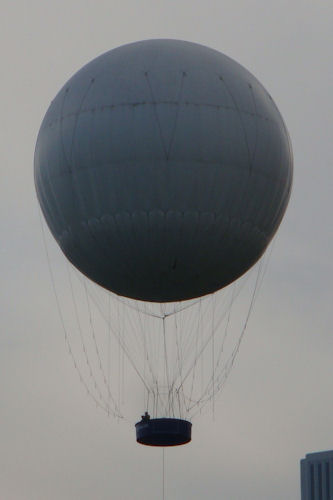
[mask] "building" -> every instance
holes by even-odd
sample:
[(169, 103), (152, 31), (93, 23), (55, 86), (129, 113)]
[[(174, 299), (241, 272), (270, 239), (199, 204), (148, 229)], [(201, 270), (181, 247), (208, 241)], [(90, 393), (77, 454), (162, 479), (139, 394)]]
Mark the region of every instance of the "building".
[(329, 451), (319, 452), (307, 454), (305, 458), (301, 460), (301, 500), (333, 500), (333, 450)]

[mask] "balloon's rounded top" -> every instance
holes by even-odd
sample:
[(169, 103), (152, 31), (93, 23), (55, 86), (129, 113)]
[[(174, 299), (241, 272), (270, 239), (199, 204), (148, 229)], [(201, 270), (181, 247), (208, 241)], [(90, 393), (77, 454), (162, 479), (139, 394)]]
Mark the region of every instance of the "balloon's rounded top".
[(132, 43), (107, 52), (86, 65), (65, 84), (49, 107), (40, 130), (35, 151), (35, 181), (38, 198), (49, 227), (68, 259), (93, 281), (118, 294), (138, 299), (161, 302), (187, 299), (207, 294), (227, 285), (248, 270), (260, 258), (279, 225), (289, 200), (292, 178), (292, 153), (288, 134), (282, 118), (271, 97), (253, 75), (233, 60), (215, 50), (189, 42), (161, 39)]

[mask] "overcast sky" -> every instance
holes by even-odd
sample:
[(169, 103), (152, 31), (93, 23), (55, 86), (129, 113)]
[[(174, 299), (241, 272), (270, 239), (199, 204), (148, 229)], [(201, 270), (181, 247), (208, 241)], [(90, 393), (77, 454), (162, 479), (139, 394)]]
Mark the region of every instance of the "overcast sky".
[(67, 351), (48, 272), (33, 181), (33, 152), (40, 123), (52, 98), (69, 77), (84, 64), (96, 56), (123, 43), (150, 38), (175, 38), (198, 42), (222, 51), (249, 69), (264, 85), (277, 103), (291, 135), (295, 162), (295, 177), (292, 198), (285, 218), (280, 228), (264, 283), (233, 371), (223, 393), (216, 403), (215, 419), (210, 413), (194, 421), (192, 444), (166, 451), (166, 498), (177, 500), (299, 500), (299, 460), (308, 452), (333, 448), (333, 411), (332, 262), (333, 240), (332, 232), (333, 164), (332, 129), (333, 104), (332, 89), (333, 4), (331, 0), (301, 0), (268, 2), (264, 0), (168, 0), (124, 0), (120, 2), (100, 0), (14, 1), (2, 0), (0, 38), (2, 73), (0, 192), (1, 218), (0, 391), (0, 497), (5, 500), (155, 500), (161, 497), (161, 451), (136, 445), (132, 423), (118, 423), (97, 409), (84, 392)]

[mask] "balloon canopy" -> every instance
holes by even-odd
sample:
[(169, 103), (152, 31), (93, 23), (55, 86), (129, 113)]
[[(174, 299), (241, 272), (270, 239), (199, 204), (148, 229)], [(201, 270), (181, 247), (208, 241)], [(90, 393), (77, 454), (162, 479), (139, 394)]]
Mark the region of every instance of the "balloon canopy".
[(117, 294), (141, 300), (157, 302), (179, 301), (209, 294), (229, 284), (243, 274), (260, 258), (280, 224), (289, 199), (292, 180), (292, 155), (289, 137), (281, 115), (269, 94), (252, 74), (227, 56), (198, 44), (173, 40), (148, 40), (123, 46), (101, 55), (85, 66), (68, 81), (52, 102), (41, 125), (35, 152), (35, 180), (38, 198), (49, 228), (66, 256), (79, 270), (95, 282)]

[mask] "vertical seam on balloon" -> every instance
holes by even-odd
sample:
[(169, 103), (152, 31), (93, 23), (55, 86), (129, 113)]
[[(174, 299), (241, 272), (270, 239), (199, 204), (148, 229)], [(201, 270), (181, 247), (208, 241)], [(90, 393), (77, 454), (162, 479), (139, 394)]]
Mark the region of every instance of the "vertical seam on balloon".
[(176, 111), (176, 115), (174, 123), (174, 127), (173, 127), (170, 140), (169, 147), (167, 150), (167, 160), (169, 160), (170, 155), (174, 140), (177, 126), (180, 109), (180, 102), (182, 97), (184, 84), (184, 80), (186, 76), (186, 72), (184, 71), (183, 70), (180, 84), (180, 88), (177, 97)]
[(244, 123), (242, 117), (242, 113), (237, 103), (237, 102), (228, 86), (222, 76), (220, 76), (219, 79), (224, 85), (234, 104), (236, 110), (238, 114), (242, 129), (244, 137), (248, 155), (249, 167), (249, 172), (251, 175), (252, 171), (252, 167), (253, 168), (249, 145)]
[[(192, 226), (191, 237), (191, 241), (189, 242), (185, 241), (185, 239), (183, 239), (183, 244), (184, 242), (183, 249), (186, 244), (188, 244), (191, 249), (191, 250), (196, 257), (197, 260), (198, 258), (198, 245), (195, 245), (195, 239), (199, 229), (200, 219), (200, 213), (198, 210), (188, 211), (184, 213), (184, 223), (186, 219), (186, 214), (191, 214), (196, 221), (195, 227)], [(193, 192), (195, 188), (193, 188), (192, 192)]]
[[(67, 226), (67, 222), (63, 216), (63, 213), (60, 207), (58, 198), (54, 191), (54, 186), (51, 180), (50, 173), (50, 169), (46, 167), (43, 171), (45, 178), (45, 182), (40, 182), (40, 189), (45, 193), (46, 183), (48, 186), (48, 190), (51, 196), (51, 203), (47, 200), (48, 196), (44, 196), (44, 205), (48, 205), (48, 209), (53, 207), (58, 214), (62, 220), (65, 227)], [(60, 141), (65, 159), (67, 161), (62, 141)], [(61, 128), (61, 122), (59, 119), (59, 125)], [(52, 213), (52, 210), (49, 210), (49, 213)], [(59, 235), (58, 231), (56, 231), (56, 234)], [(45, 188), (43, 187), (45, 183)], [(41, 176), (41, 170), (40, 173)]]
[(66, 97), (69, 91), (69, 87), (68, 86), (65, 90), (63, 99), (61, 105), (60, 113), (59, 128), (60, 141), (63, 154), (69, 170), (71, 173), (71, 167), (70, 162), (67, 157), (64, 145), (63, 136), (63, 121), (64, 119), (63, 112), (65, 104)]
[[(280, 202), (275, 214), (274, 221), (273, 219), (274, 224), (278, 221), (279, 224), (282, 221), (281, 212), (283, 216), (284, 211), (286, 196), (282, 196), (281, 198), (280, 196)], [(285, 189), (288, 185), (288, 190), (287, 197), (290, 193), (291, 188), (289, 180), (290, 173), (290, 169), (288, 169), (288, 178), (286, 183), (285, 185)], [(280, 153), (279, 164), (281, 161), (282, 153), (282, 149), (281, 138), (280, 139), (280, 147), (279, 151)]]
[[(66, 154), (63, 137), (63, 122), (64, 118), (63, 113), (65, 105), (65, 101), (69, 91), (70, 87), (66, 87), (61, 105), (60, 113), (59, 126), (59, 135), (62, 153), (65, 161), (67, 165), (68, 171), (71, 175), (72, 171), (72, 170), (70, 162)], [(71, 183), (72, 190), (74, 191), (73, 180)], [(58, 213), (60, 213), (62, 218), (63, 218), (61, 210), (58, 209)], [(55, 200), (58, 198), (52, 193)], [(73, 196), (73, 203), (75, 203), (75, 199)], [(50, 181), (50, 186), (52, 185)]]
[[(228, 86), (222, 76), (220, 76), (219, 79), (224, 85), (226, 90), (230, 97), (238, 114), (245, 141), (248, 156), (249, 166), (249, 175), (251, 176), (253, 167), (248, 140), (243, 120), (241, 111), (237, 103), (237, 102)], [(231, 216), (233, 212), (233, 207), (236, 200), (232, 200), (235, 201), (231, 205), (230, 209), (229, 210), (229, 217), (228, 224), (230, 227), (231, 221)], [(249, 183), (249, 176), (247, 180), (247, 186)], [(246, 191), (246, 187), (244, 187), (244, 192)]]
[(67, 162), (69, 170), (71, 174), (71, 182), (73, 191), (77, 193), (78, 197), (77, 196), (79, 207), (84, 208), (84, 202), (82, 197), (80, 194), (76, 184), (74, 181), (74, 174), (75, 170), (72, 163), (73, 159), (73, 151), (76, 131), (81, 109), (91, 87), (95, 80), (93, 77), (90, 81), (88, 86), (81, 100), (80, 105), (78, 110), (75, 114), (75, 121), (71, 141), (70, 151), (69, 156), (69, 161), (66, 155), (64, 146), (63, 141), (62, 122), (64, 117), (63, 116), (63, 111), (66, 95), (69, 91), (69, 87), (67, 87), (64, 97), (61, 110), (61, 117), (60, 124), (61, 122), (60, 130), (61, 142), (65, 159)]
[[(94, 78), (91, 78), (87, 88), (81, 100), (78, 111), (75, 115), (75, 121), (72, 134), (70, 154), (70, 160), (74, 168), (73, 161), (73, 155), (74, 145), (77, 127), (81, 111), (85, 100), (95, 80)], [(72, 180), (73, 188), (77, 193), (80, 205), (83, 210), (85, 206), (84, 198), (78, 187), (76, 182), (74, 182), (74, 176), (76, 176), (76, 169), (73, 168), (72, 173)]]
[(103, 213), (103, 204), (101, 200), (101, 196), (98, 187), (98, 183), (94, 182), (97, 170), (96, 168), (97, 162), (95, 161), (96, 155), (96, 148), (92, 147), (94, 143), (94, 132), (95, 128), (94, 125), (94, 121), (96, 117), (96, 113), (94, 108), (90, 110), (89, 131), (89, 147), (90, 163), (93, 167), (88, 168), (89, 176), (91, 181), (90, 186), (92, 197), (93, 202), (95, 209), (95, 213), (97, 213), (101, 221)]
[(73, 159), (73, 153), (75, 137), (78, 123), (81, 111), (85, 100), (95, 80), (95, 78), (91, 78), (91, 79), (85, 92), (81, 100), (78, 111), (75, 114), (75, 121), (72, 135), (70, 151), (70, 161), (74, 160)]
[(292, 144), (290, 136), (287, 128), (284, 122), (283, 121), (283, 126), (284, 132), (286, 136), (288, 147), (288, 151), (289, 155), (288, 156), (291, 160), (291, 167), (288, 171), (288, 177), (287, 181), (288, 189), (288, 193), (287, 195), (289, 200), (291, 194), (291, 190), (293, 181), (293, 155)]
[[(107, 260), (109, 257), (108, 251), (104, 244), (100, 244), (100, 238), (95, 233), (94, 229), (90, 227), (89, 220), (87, 220), (86, 225), (87, 230), (91, 238), (94, 242), (95, 246), (98, 250), (100, 255), (104, 256)], [(117, 235), (119, 241), (123, 241), (122, 235), (120, 230), (119, 232), (119, 225), (116, 217), (112, 216)], [(128, 274), (132, 274), (133, 270), (129, 264), (128, 259), (126, 259), (126, 263), (123, 267), (124, 271)], [(100, 218), (96, 218), (99, 226), (104, 226), (104, 222)], [(126, 213), (128, 216), (128, 212), (123, 212)], [(122, 215), (124, 214), (119, 214)]]
[[(276, 208), (274, 215), (272, 219), (272, 226), (274, 226), (279, 217), (280, 212), (284, 205), (285, 198), (283, 195), (280, 199), (279, 205)], [(270, 210), (273, 205), (274, 207), (275, 198), (280, 185), (281, 183), (279, 178), (278, 180), (275, 184), (275, 190), (272, 194), (270, 201), (267, 207), (267, 213), (270, 213)], [(267, 216), (262, 219), (262, 225), (259, 229), (262, 233), (266, 235), (266, 234), (263, 230), (263, 229), (266, 225)], [(279, 144), (279, 159), (277, 163), (280, 164), (282, 155), (282, 144), (280, 139)], [(271, 126), (276, 125), (273, 121), (271, 125)]]
[[(253, 151), (252, 156), (252, 158), (250, 158), (250, 168), (249, 175), (247, 179), (246, 186), (244, 186), (244, 190), (242, 196), (242, 198), (244, 198), (244, 194), (248, 192), (248, 190), (247, 189), (250, 183), (250, 179), (254, 163), (257, 150), (258, 138), (258, 119), (257, 106), (254, 93), (253, 88), (251, 83), (247, 83), (250, 90), (250, 94), (252, 99), (254, 108), (255, 126), (255, 142)], [(248, 143), (244, 124), (242, 119), (242, 124), (243, 126), (249, 153), (250, 155), (250, 149)], [(243, 220), (239, 219), (241, 226), (245, 222), (243, 218)], [(247, 202), (247, 206), (249, 210), (249, 202)], [(240, 245), (242, 245), (242, 242), (240, 242)]]
[(257, 149), (258, 137), (258, 118), (257, 107), (255, 97), (253, 90), (253, 88), (251, 84), (248, 84), (250, 89), (250, 92), (253, 102), (255, 114), (255, 141), (253, 153), (252, 158), (252, 165), (254, 162)]
[[(124, 224), (123, 223), (123, 219), (122, 221), (118, 220), (121, 218), (124, 219), (124, 214), (128, 215), (129, 218), (131, 218), (131, 213), (126, 211), (124, 211), (114, 215), (113, 218), (118, 238), (118, 241), (124, 242), (124, 239), (123, 234), (121, 230), (123, 228)], [(127, 257), (126, 262), (125, 268), (130, 276), (134, 274), (134, 270), (129, 261)], [(127, 246), (125, 241), (125, 247)]]
[(168, 159), (167, 154), (167, 152), (163, 137), (161, 126), (156, 107), (156, 102), (155, 98), (149, 77), (148, 73), (146, 70), (144, 74), (148, 85), (152, 100), (152, 104), (155, 117), (158, 127), (160, 139), (162, 146), (162, 147), (166, 160)]
[[(46, 212), (50, 215), (53, 211), (52, 208), (55, 208), (63, 222), (66, 227), (66, 222), (62, 216), (62, 215), (57, 204), (57, 199), (53, 192), (48, 169), (44, 169), (44, 181), (38, 182), (38, 186), (37, 195), (39, 191), (40, 196), (38, 196), (39, 201), (42, 208), (43, 214)], [(48, 222), (48, 226), (55, 229), (56, 225), (51, 217), (52, 223), (49, 216), (47, 220)], [(48, 185), (48, 190), (51, 196), (51, 201), (46, 193), (47, 189), (46, 188)], [(55, 232), (58, 238), (61, 233), (59, 233), (57, 229)], [(40, 176), (42, 175), (40, 170)], [(53, 233), (53, 229), (51, 232)]]

